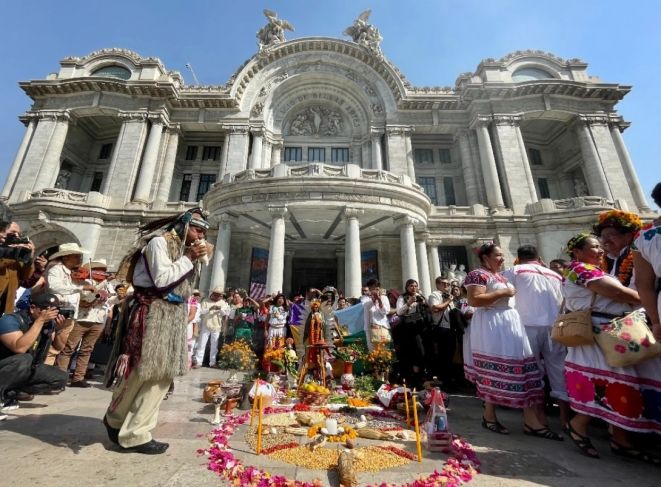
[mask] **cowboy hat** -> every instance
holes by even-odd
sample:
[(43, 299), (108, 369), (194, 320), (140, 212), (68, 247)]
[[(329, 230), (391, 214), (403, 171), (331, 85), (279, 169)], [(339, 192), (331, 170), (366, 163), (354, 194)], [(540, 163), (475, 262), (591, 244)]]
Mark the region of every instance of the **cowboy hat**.
[(90, 262), (85, 262), (82, 267), (90, 267), (93, 269), (102, 268), (106, 269), (108, 267), (105, 259), (95, 259), (97, 260), (92, 260), (90, 264)]
[(223, 288), (219, 286), (218, 286), (214, 288), (213, 288), (211, 292), (213, 294), (223, 294), (224, 292)]
[(51, 260), (68, 255), (81, 255), (89, 252), (81, 247), (76, 243), (67, 243), (59, 245), (57, 252), (49, 256), (49, 260)]

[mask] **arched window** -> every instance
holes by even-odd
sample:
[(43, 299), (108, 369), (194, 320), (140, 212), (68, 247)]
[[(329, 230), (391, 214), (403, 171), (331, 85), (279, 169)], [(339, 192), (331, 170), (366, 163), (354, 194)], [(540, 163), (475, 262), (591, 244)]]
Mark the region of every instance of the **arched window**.
[(548, 79), (553, 79), (554, 77), (549, 73), (541, 69), (537, 68), (527, 67), (529, 68), (522, 68), (517, 70), (513, 73), (512, 78), (514, 82), (520, 82), (537, 80)]
[(115, 78), (126, 80), (130, 79), (132, 73), (127, 69), (121, 66), (115, 65), (108, 65), (110, 66), (105, 66), (96, 70), (92, 74), (92, 76), (97, 76)]

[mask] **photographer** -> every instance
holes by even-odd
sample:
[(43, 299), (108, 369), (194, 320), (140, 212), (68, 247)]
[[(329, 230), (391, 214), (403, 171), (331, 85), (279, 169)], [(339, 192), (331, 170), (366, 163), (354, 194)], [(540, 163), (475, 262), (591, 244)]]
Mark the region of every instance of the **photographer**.
[(0, 400), (5, 408), (16, 400), (12, 399), (20, 390), (29, 393), (45, 393), (64, 389), (68, 375), (55, 367), (43, 364), (44, 359), (51, 343), (60, 348), (64, 347), (64, 340), (61, 333), (65, 320), (59, 310), (59, 301), (55, 295), (48, 293), (42, 293), (32, 299), (28, 310), (3, 315), (0, 319)]
[(421, 336), (429, 321), (429, 308), (425, 298), (419, 292), (419, 286), (417, 281), (413, 279), (408, 279), (405, 284), (405, 292), (398, 298), (396, 308), (400, 321), (392, 332), (393, 340), (398, 360), (399, 373), (407, 380), (407, 384), (411, 387), (421, 387), (423, 380), (423, 369), (425, 350)]
[(35, 246), (26, 238), (20, 236), (20, 226), (15, 222), (0, 221), (0, 313), (11, 313), (14, 309), (14, 304), (17, 290), (23, 283), (25, 287), (31, 287), (35, 282), (28, 282), (34, 273), (33, 255)]
[(432, 317), (431, 325), (425, 333), (427, 348), (427, 367), (433, 375), (441, 379), (446, 390), (449, 386), (452, 376), (452, 364), (457, 342), (457, 335), (452, 326), (452, 311), (455, 307), (454, 298), (450, 291), (450, 281), (442, 276), (435, 279), (436, 289), (428, 298), (428, 302), (431, 309)]
[(380, 287), (380, 282), (375, 278), (371, 278), (365, 285), (368, 291), (368, 295), (364, 295), (361, 299), (364, 309), (364, 321), (365, 331), (367, 338), (367, 344), (370, 351), (374, 349), (377, 344), (388, 344), (392, 341), (388, 316), (390, 309), (390, 303), (386, 295), (382, 291)]

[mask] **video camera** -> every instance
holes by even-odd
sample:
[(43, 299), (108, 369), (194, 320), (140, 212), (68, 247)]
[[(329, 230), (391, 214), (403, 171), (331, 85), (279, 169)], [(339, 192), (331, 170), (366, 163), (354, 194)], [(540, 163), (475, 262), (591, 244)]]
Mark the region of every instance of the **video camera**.
[(14, 233), (6, 234), (4, 241), (0, 245), (0, 259), (7, 259), (16, 261), (22, 264), (30, 264), (32, 260), (32, 249), (28, 247), (18, 247), (15, 245), (25, 245), (30, 243), (29, 239), (21, 236)]
[(21, 236), (15, 233), (10, 233), (5, 236), (4, 242), (2, 245), (7, 247), (13, 245), (25, 245), (30, 243), (29, 238)]
[(74, 308), (70, 306), (60, 306), (59, 309), (59, 314), (63, 316), (66, 319), (73, 319), (75, 314), (75, 308)]

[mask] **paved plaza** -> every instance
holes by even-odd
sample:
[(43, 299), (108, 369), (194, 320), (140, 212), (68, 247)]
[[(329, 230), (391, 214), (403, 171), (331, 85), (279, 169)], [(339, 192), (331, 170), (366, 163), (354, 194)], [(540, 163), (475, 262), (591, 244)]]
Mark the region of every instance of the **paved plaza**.
[[(206, 468), (204, 458), (196, 455), (196, 450), (207, 445), (205, 436), (212, 428), (213, 407), (200, 401), (203, 384), (213, 378), (226, 378), (228, 373), (205, 368), (191, 371), (187, 376), (177, 379), (175, 393), (162, 406), (155, 438), (171, 444), (166, 455), (148, 456), (121, 453), (107, 438), (101, 420), (111, 394), (97, 383), (91, 389), (68, 389), (58, 396), (38, 396), (31, 402), (25, 402), (0, 425), (0, 443), (3, 447), (0, 463), (2, 485), (95, 486), (223, 486), (223, 482)], [(606, 430), (594, 429), (593, 434), (596, 446), (603, 457), (598, 461), (581, 456), (570, 441), (554, 442), (525, 436), (517, 426), (520, 416), (516, 411), (502, 411), (499, 419), (513, 431), (510, 437), (496, 435), (481, 428), (479, 422), (481, 405), (479, 400), (469, 396), (453, 395), (451, 399), (450, 424), (452, 430), (462, 435), (473, 444), (482, 463), (482, 471), (470, 484), (474, 486), (526, 486), (539, 485), (568, 487), (629, 485), (638, 487), (659, 486), (660, 469), (613, 456), (608, 449)], [(415, 462), (391, 472), (384, 471), (359, 477), (360, 482), (401, 482), (415, 478), (419, 472), (429, 471), (437, 465), (427, 459), (421, 466)], [(275, 460), (262, 458), (270, 471), (303, 480), (319, 477), (329, 485), (337, 485), (334, 473), (305, 471)], [(247, 464), (258, 464), (237, 433), (232, 442), (237, 456)], [(551, 426), (558, 430), (557, 417), (551, 417)]]

